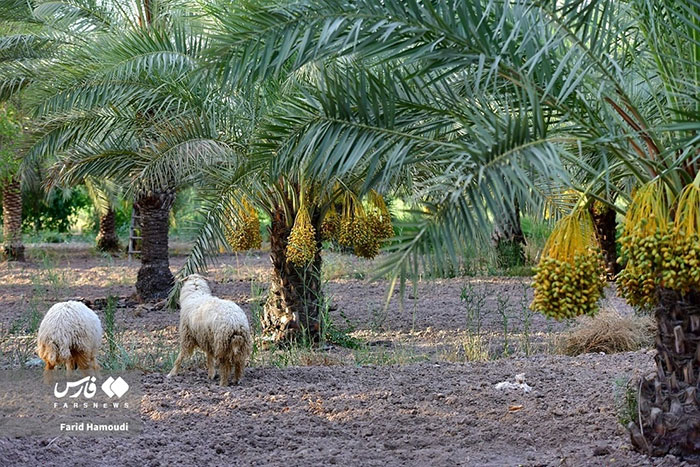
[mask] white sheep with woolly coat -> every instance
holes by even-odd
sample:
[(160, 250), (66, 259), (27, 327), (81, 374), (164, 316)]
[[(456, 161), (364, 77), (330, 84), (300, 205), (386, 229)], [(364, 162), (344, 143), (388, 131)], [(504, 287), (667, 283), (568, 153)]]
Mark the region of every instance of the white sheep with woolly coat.
[(252, 339), (248, 320), (242, 309), (234, 302), (213, 296), (206, 280), (200, 275), (194, 274), (186, 277), (180, 295), (180, 352), (168, 377), (176, 375), (184, 358), (189, 356), (197, 347), (206, 353), (209, 379), (213, 379), (215, 375), (215, 363), (219, 366), (221, 386), (227, 386), (232, 368), (234, 372), (234, 383), (237, 384), (242, 376), (246, 363), (252, 351)]
[(47, 312), (42, 320), (38, 331), (37, 346), (37, 352), (39, 356), (45, 363), (44, 377), (45, 381), (51, 381), (54, 367), (64, 364), (68, 375), (74, 368), (80, 368), (83, 372), (98, 371), (97, 356), (102, 342), (102, 328), (100, 320), (94, 311), (81, 302), (75, 301), (55, 303)]

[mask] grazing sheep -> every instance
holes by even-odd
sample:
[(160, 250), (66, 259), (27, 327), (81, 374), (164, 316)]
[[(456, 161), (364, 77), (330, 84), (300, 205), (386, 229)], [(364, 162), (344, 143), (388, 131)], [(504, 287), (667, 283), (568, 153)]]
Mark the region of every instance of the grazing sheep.
[(45, 362), (44, 380), (49, 383), (52, 379), (52, 372), (55, 366), (64, 364), (68, 375), (76, 368), (80, 368), (84, 373), (91, 369), (96, 373), (99, 368), (96, 358), (101, 345), (102, 335), (102, 327), (99, 317), (88, 307), (79, 301), (69, 301), (55, 304), (48, 311), (41, 322), (38, 332), (37, 347), (38, 356)]
[(186, 277), (180, 295), (180, 352), (168, 377), (176, 375), (183, 359), (191, 354), (194, 349), (198, 347), (206, 353), (209, 380), (215, 377), (215, 360), (219, 364), (221, 386), (227, 386), (232, 367), (234, 369), (234, 383), (238, 384), (243, 372), (246, 362), (252, 351), (252, 341), (249, 324), (245, 314), (240, 307), (231, 301), (220, 299), (212, 295), (206, 280), (200, 275), (195, 274)]

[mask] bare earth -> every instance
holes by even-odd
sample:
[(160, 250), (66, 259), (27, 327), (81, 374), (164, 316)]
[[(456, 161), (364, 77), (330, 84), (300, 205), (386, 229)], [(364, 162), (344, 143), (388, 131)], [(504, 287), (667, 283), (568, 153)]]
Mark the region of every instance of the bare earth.
[[(369, 283), (362, 279), (371, 269), (371, 263), (333, 254), (325, 255), (326, 294), (332, 298), (331, 317), (338, 328), (350, 328), (362, 344), (360, 349), (348, 349), (330, 344), (319, 350), (257, 352), (239, 386), (222, 388), (207, 379), (200, 357), (174, 378), (165, 379), (176, 351), (178, 313), (136, 305), (129, 300), (138, 264), (96, 255), (83, 246), (71, 249), (61, 246), (42, 254), (34, 250), (27, 265), (0, 264), (0, 368), (15, 368), (34, 358), (35, 323), (53, 302), (73, 298), (88, 300), (101, 316), (105, 297), (117, 296), (116, 325), (123, 346), (139, 358), (135, 360), (143, 367), (142, 434), (137, 437), (110, 437), (6, 438), (0, 432), (0, 465), (328, 465), (590, 465), (687, 465), (672, 456), (652, 459), (631, 450), (627, 434), (617, 420), (616, 396), (625, 380), (654, 370), (651, 350), (610, 355), (590, 354), (572, 358), (555, 354), (555, 337), (567, 326), (524, 311), (532, 295), (528, 279), (496, 278), (458, 278), (419, 283), (416, 290), (409, 289), (402, 308), (396, 296), (385, 313), (387, 281)], [(239, 302), (251, 318), (264, 293), (269, 262), (264, 252), (243, 257), (224, 255), (210, 273), (215, 294)], [(465, 342), (474, 326), (459, 295), (467, 285), (470, 297), (481, 299), (480, 324), (489, 360), (483, 362), (469, 361)], [(495, 384), (523, 372), (532, 392), (495, 390)], [(604, 305), (629, 312), (611, 289)], [(172, 263), (174, 270), (182, 264), (184, 256), (175, 254)]]

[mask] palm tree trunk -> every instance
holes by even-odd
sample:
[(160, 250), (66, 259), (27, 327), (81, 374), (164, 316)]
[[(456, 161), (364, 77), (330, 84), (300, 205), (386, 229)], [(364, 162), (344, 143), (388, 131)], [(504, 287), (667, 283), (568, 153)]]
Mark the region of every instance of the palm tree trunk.
[(3, 230), (4, 242), (2, 248), (3, 256), (11, 261), (24, 261), (24, 246), (22, 242), (22, 198), (20, 181), (19, 176), (16, 176), (7, 181), (3, 187)]
[(136, 289), (140, 298), (145, 301), (159, 300), (167, 297), (174, 283), (174, 278), (169, 266), (168, 243), (169, 221), (170, 210), (175, 200), (175, 192), (170, 190), (159, 192), (150, 192), (141, 194), (134, 203), (139, 211), (141, 218), (141, 266), (137, 275)]
[(498, 266), (504, 268), (521, 265), (525, 264), (525, 239), (520, 222), (520, 210), (518, 201), (515, 199), (511, 210), (496, 216), (492, 238), (496, 250)]
[(291, 341), (305, 335), (312, 342), (316, 342), (320, 334), (320, 307), (323, 300), (321, 286), (321, 272), (322, 261), (320, 250), (320, 223), (318, 217), (312, 215), (312, 222), (316, 230), (317, 251), (313, 262), (305, 268), (299, 268), (288, 262), (286, 256), (287, 240), (291, 230), (287, 223), (284, 210), (280, 208), (275, 211), (270, 228), (270, 256), (273, 266), (272, 282), (268, 298), (263, 311), (261, 322), (265, 339), (278, 343)]
[(617, 263), (617, 255), (616, 236), (617, 230), (616, 215), (616, 211), (609, 206), (599, 207), (596, 202), (596, 206), (591, 206), (590, 211), (596, 230), (599, 242), (603, 251), (605, 257), (606, 269), (609, 277), (613, 277), (621, 270), (621, 266)]
[(99, 233), (97, 237), (97, 249), (106, 252), (118, 252), (120, 249), (118, 238), (116, 234), (115, 216), (115, 212), (111, 206), (110, 206), (106, 212), (100, 218)]
[(637, 448), (651, 455), (664, 455), (669, 453), (700, 461), (700, 349), (700, 293), (695, 291), (685, 295), (666, 289), (660, 289), (659, 294), (659, 304), (655, 312), (657, 323), (656, 345), (657, 353), (655, 358), (657, 369), (655, 374), (642, 380), (639, 387), (639, 418), (629, 425), (632, 441)]

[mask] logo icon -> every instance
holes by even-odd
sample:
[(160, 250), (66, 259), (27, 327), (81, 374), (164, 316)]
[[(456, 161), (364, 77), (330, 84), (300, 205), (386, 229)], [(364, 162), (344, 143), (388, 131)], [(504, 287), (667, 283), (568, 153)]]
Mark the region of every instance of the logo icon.
[(122, 378), (118, 376), (115, 380), (111, 375), (101, 386), (102, 391), (110, 398), (114, 397), (115, 395), (120, 398), (128, 391), (129, 387), (128, 383)]

